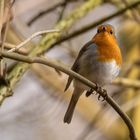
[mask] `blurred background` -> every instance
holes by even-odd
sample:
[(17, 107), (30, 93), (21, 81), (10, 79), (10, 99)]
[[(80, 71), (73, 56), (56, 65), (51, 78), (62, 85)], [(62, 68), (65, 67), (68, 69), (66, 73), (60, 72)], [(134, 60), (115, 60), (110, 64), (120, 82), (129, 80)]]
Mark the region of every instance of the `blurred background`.
[[(104, 102), (98, 101), (98, 95), (93, 95), (88, 98), (83, 94), (78, 103), (71, 124), (63, 124), (63, 118), (69, 102), (73, 88), (72, 85), (66, 93), (63, 92), (66, 82), (68, 76), (63, 73), (59, 74), (52, 68), (37, 64), (34, 64), (29, 67), (23, 66), (25, 70), (17, 81), (12, 88), (14, 95), (4, 101), (0, 108), (0, 136), (1, 140), (125, 140), (129, 139), (129, 133), (124, 123), (113, 109)], [(59, 63), (62, 63), (69, 67), (72, 65), (81, 47), (95, 35), (96, 31), (96, 27), (95, 22), (102, 21), (98, 24), (111, 23), (115, 28), (117, 38), (123, 53), (123, 67), (120, 76), (131, 80), (140, 82), (140, 0), (138, 6), (121, 13), (119, 16), (115, 16), (107, 21), (107, 17), (120, 10), (127, 7), (132, 4), (138, 2), (138, 0), (38, 0), (15, 0), (15, 1), (12, 7), (12, 17), (7, 34), (6, 41), (12, 44), (18, 44), (30, 36), (37, 31), (46, 30), (62, 27), (63, 36), (69, 38), (60, 41), (54, 40), (52, 44), (46, 41), (45, 36), (35, 38), (23, 48), (20, 50), (26, 55), (37, 46), (45, 47), (40, 52), (41, 55), (43, 52), (46, 58), (55, 60)], [(140, 139), (140, 86), (136, 88), (135, 86), (126, 86), (122, 84), (117, 84), (113, 84), (105, 87), (114, 99), (129, 116), (131, 118), (135, 128), (138, 139)], [(22, 66), (18, 62), (6, 59), (9, 67), (8, 72), (14, 71), (18, 66)], [(82, 32), (77, 35), (74, 34), (77, 30), (82, 30)], [(88, 29), (84, 29), (90, 25), (94, 25)], [(68, 36), (73, 33), (74, 35), (70, 38)], [(87, 6), (86, 10), (83, 9)]]

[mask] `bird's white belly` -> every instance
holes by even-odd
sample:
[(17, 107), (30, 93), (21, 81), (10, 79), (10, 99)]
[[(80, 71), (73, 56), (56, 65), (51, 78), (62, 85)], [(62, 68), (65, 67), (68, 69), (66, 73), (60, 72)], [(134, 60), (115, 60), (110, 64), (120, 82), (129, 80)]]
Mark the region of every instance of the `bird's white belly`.
[(120, 69), (117, 65), (115, 61), (114, 60), (110, 62), (102, 62), (98, 63), (96, 67), (92, 66), (91, 65), (91, 69), (88, 77), (87, 77), (88, 79), (101, 85), (107, 84), (113, 81), (119, 73)]
[(87, 60), (85, 63), (81, 64), (81, 69), (79, 70), (79, 74), (83, 75), (85, 77), (91, 81), (98, 84), (102, 86), (111, 82), (112, 82), (119, 73), (120, 69), (119, 65), (118, 67), (117, 65), (115, 61), (116, 60), (113, 60), (109, 62), (98, 62), (98, 63), (94, 61), (91, 63), (88, 59), (88, 63)]

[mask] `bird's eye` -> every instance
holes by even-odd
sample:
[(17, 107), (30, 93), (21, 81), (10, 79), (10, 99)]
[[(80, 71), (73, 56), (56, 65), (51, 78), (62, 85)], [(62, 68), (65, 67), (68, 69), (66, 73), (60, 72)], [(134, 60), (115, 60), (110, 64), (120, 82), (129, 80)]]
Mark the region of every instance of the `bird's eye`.
[(113, 34), (113, 32), (114, 31), (110, 30), (110, 34)]
[(98, 28), (97, 33), (100, 33), (100, 30)]

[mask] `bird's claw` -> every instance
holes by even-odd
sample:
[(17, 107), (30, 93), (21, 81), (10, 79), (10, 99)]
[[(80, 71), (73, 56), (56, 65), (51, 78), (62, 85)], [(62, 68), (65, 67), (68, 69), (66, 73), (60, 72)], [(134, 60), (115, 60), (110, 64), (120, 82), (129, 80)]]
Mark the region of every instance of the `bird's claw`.
[(102, 103), (105, 99), (106, 100), (107, 95), (107, 91), (101, 87), (96, 83), (96, 94), (98, 94), (100, 92), (104, 93), (103, 94), (103, 96), (99, 95), (98, 98), (99, 101), (102, 96), (102, 101), (101, 99)]
[[(102, 101), (101, 99), (102, 103), (105, 99), (106, 100), (107, 95), (107, 91), (100, 86), (96, 83), (96, 87), (94, 91), (93, 89), (88, 90), (85, 95), (87, 96), (85, 97), (89, 97), (92, 93), (93, 94), (95, 90), (96, 92), (95, 94), (97, 94), (95, 95), (99, 94), (98, 99), (99, 100), (100, 100), (102, 96)], [(99, 92), (102, 92), (103, 94), (103, 96), (100, 95)]]
[(85, 95), (87, 96), (85, 97), (89, 97), (92, 93), (93, 95), (94, 90), (92, 89), (91, 89), (87, 91)]
[(96, 87), (95, 87), (97, 95), (99, 91), (100, 92), (102, 88), (101, 89), (101, 85), (100, 87), (96, 82)]

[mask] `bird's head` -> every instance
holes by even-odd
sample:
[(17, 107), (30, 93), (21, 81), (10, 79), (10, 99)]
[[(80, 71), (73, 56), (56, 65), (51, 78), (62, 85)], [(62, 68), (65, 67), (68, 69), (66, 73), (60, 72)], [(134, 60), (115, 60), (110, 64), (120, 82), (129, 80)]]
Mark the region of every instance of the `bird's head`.
[(98, 51), (100, 55), (99, 59), (102, 61), (110, 61), (114, 59), (118, 65), (121, 65), (122, 61), (120, 49), (117, 42), (115, 35), (114, 27), (112, 25), (108, 24), (104, 25), (102, 25), (98, 26), (96, 35), (94, 36), (92, 40), (97, 46)]
[(109, 24), (104, 24), (106, 25), (102, 25), (98, 26), (96, 35), (93, 37), (93, 41), (96, 42), (101, 42), (99, 41), (103, 42), (101, 41), (105, 42), (109, 42), (113, 41), (114, 42), (115, 41), (116, 43), (115, 30), (113, 26)]
[(115, 35), (115, 30), (113, 26), (109, 24), (105, 24), (107, 25), (102, 25), (98, 26), (97, 33), (98, 34), (109, 33), (107, 34)]

